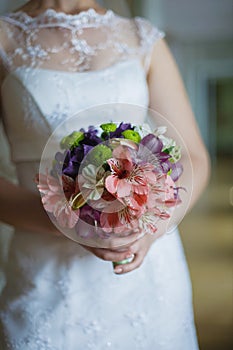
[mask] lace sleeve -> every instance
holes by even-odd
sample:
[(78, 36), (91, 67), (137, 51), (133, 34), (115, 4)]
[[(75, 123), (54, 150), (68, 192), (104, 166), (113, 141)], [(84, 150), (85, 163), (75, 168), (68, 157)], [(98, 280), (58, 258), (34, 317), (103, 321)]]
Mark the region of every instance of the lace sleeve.
[(149, 21), (145, 19), (140, 17), (135, 17), (135, 21), (137, 28), (140, 41), (141, 48), (144, 55), (144, 63), (145, 71), (148, 72), (150, 65), (152, 52), (154, 45), (158, 40), (163, 38), (165, 37), (165, 33), (161, 31), (150, 23)]

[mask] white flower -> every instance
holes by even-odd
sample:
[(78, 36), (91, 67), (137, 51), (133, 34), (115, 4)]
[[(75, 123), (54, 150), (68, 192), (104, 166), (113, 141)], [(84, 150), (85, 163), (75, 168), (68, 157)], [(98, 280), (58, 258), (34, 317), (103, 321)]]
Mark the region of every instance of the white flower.
[(162, 142), (163, 143), (163, 147), (162, 151), (168, 150), (166, 151), (168, 151), (171, 158), (170, 157), (170, 161), (174, 163), (180, 160), (181, 156), (181, 147), (176, 145), (176, 143), (173, 139), (163, 136), (165, 135), (160, 135), (159, 138)]
[(174, 140), (163, 135), (160, 135), (159, 138), (162, 141), (163, 145), (163, 150), (173, 148), (176, 146), (176, 142)]
[(83, 183), (81, 187), (82, 189), (82, 194), (86, 200), (96, 200), (100, 199), (103, 193), (104, 189), (104, 176), (105, 172), (103, 168), (101, 167), (97, 167), (92, 164), (88, 164), (87, 166), (83, 168), (82, 173)]
[(158, 137), (159, 137), (164, 134), (166, 133), (167, 129), (167, 127), (165, 126), (159, 126), (161, 127), (157, 127), (154, 131), (153, 134)]
[(142, 123), (144, 124), (134, 127), (134, 131), (138, 132), (141, 137), (142, 138), (143, 138), (149, 134), (153, 132), (152, 131), (149, 125), (145, 123)]

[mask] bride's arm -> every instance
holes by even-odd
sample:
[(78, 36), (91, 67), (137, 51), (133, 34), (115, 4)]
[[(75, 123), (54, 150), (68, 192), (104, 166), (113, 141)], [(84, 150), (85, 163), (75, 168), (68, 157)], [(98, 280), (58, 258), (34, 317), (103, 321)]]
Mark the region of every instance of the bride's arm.
[[(182, 203), (176, 207), (170, 220), (161, 221), (158, 225), (158, 229), (155, 236), (148, 235), (136, 240), (132, 245), (126, 245), (126, 255), (134, 254), (135, 258), (132, 262), (124, 265), (118, 266), (113, 270), (117, 273), (124, 273), (129, 272), (137, 268), (141, 265), (151, 246), (156, 239), (164, 234), (174, 226), (178, 225), (188, 210), (195, 204), (207, 183), (209, 176), (209, 160), (207, 152), (200, 136), (198, 128), (181, 78), (175, 62), (164, 40), (161, 40), (155, 44), (148, 76), (148, 83), (150, 98), (150, 108), (158, 112), (165, 117), (164, 121), (168, 120), (168, 124), (173, 125), (181, 136), (187, 148), (188, 152), (182, 155), (182, 163), (184, 170), (180, 181), (186, 192), (182, 194)], [(114, 256), (115, 253), (102, 249), (88, 248), (97, 256), (105, 260), (119, 261)], [(124, 244), (124, 238), (121, 243)]]
[[(186, 193), (181, 193), (182, 201), (181, 205), (176, 207), (169, 222), (165, 221), (161, 221), (155, 236), (147, 235), (133, 243), (129, 248), (129, 252), (135, 254), (135, 258), (132, 263), (119, 266), (114, 271), (118, 273), (124, 273), (132, 271), (140, 266), (150, 247), (157, 238), (165, 233), (174, 226), (178, 225), (184, 216), (193, 206), (199, 197), (206, 185), (209, 177), (209, 159), (208, 154), (201, 138), (199, 132), (184, 86), (175, 62), (164, 40), (161, 40), (155, 44), (148, 76), (148, 82), (150, 98), (150, 108), (158, 112), (168, 120), (176, 129), (181, 136), (187, 148), (189, 155), (185, 154), (182, 158), (182, 163), (184, 171), (180, 179), (181, 185), (185, 187)], [(190, 168), (190, 160), (192, 165)]]
[(41, 203), (41, 199), (37, 194), (30, 191), (26, 189), (14, 184), (0, 177), (0, 221), (1, 221), (20, 229), (39, 233), (60, 235), (58, 231), (52, 223), (48, 217)]
[[(182, 158), (182, 163), (184, 167), (184, 172), (182, 176), (182, 181), (187, 188), (187, 192), (191, 195), (191, 199), (187, 209), (190, 210), (197, 200), (205, 187), (209, 177), (209, 157), (200, 135), (197, 124), (190, 105), (181, 77), (176, 64), (169, 49), (164, 40), (161, 40), (155, 45), (148, 77), (148, 81), (150, 97), (150, 107), (158, 112), (168, 120), (176, 129), (181, 136), (188, 150), (190, 156), (193, 169), (193, 183), (190, 183), (191, 175), (185, 172), (187, 162), (189, 161), (187, 157)], [(193, 184), (193, 192), (191, 187)]]
[[(11, 182), (0, 176), (0, 221), (1, 221), (17, 228), (24, 230), (28, 230), (31, 232), (37, 232), (49, 234), (53, 234), (58, 235), (59, 233), (55, 227), (51, 222), (43, 208), (39, 195), (17, 185)], [(3, 70), (3, 66), (0, 60), (0, 87), (4, 77)], [(0, 111), (1, 109), (1, 99), (0, 101)]]

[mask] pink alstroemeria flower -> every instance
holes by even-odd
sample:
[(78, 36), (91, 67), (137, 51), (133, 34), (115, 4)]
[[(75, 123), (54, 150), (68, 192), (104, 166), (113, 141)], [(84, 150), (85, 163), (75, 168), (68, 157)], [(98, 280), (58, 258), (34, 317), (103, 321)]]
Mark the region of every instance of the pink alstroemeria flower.
[(124, 198), (130, 195), (135, 192), (138, 194), (144, 194), (144, 195), (148, 193), (148, 182), (152, 183), (156, 182), (156, 176), (153, 172), (154, 167), (150, 164), (135, 164), (130, 157), (128, 150), (120, 146), (113, 151), (113, 155), (117, 157), (112, 158), (107, 161), (110, 167), (111, 173), (105, 180), (105, 186), (107, 190), (118, 198)]
[(100, 216), (100, 223), (102, 230), (109, 233), (113, 232), (117, 234), (124, 233), (128, 231), (134, 230), (138, 229), (138, 218), (142, 215), (144, 208), (138, 205), (138, 203), (132, 198), (128, 198), (123, 200), (117, 200), (109, 204), (106, 211), (103, 211)]
[(175, 184), (171, 177), (168, 175), (164, 174), (162, 175), (158, 175), (157, 180), (150, 188), (150, 191), (149, 191), (147, 204), (148, 208), (153, 208), (159, 204), (165, 204), (169, 206), (173, 206), (177, 203), (177, 199), (175, 197)]
[(157, 231), (157, 224), (160, 219), (165, 220), (171, 217), (170, 216), (166, 211), (163, 211), (158, 208), (152, 208), (142, 214), (138, 221), (138, 227), (145, 233), (154, 235)]
[(59, 180), (47, 174), (39, 174), (36, 179), (38, 190), (43, 194), (42, 201), (44, 207), (47, 212), (52, 213), (61, 227), (73, 228), (78, 221), (79, 217), (79, 210), (73, 210), (71, 202), (72, 200), (72, 193), (75, 192), (76, 184), (75, 186), (75, 181), (67, 176), (63, 175), (62, 178), (63, 186), (59, 181)]

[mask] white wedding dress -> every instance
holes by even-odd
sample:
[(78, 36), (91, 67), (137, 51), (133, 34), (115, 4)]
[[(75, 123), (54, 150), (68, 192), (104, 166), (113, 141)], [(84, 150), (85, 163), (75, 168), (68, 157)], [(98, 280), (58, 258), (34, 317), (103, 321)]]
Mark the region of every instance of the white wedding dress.
[[(178, 232), (174, 232), (157, 240), (153, 245), (140, 268), (131, 273), (120, 276), (114, 274), (111, 263), (100, 260), (73, 241), (27, 232), (16, 232), (12, 240), (5, 272), (6, 284), (0, 299), (1, 349), (28, 350), (77, 350), (96, 349), (129, 350), (133, 349), (150, 350), (198, 350), (193, 317), (191, 289), (188, 270)], [(163, 34), (149, 24), (146, 20), (139, 18), (131, 20), (123, 18), (110, 11), (103, 15), (98, 14), (92, 9), (76, 15), (68, 15), (49, 10), (33, 19), (21, 11), (2, 16), (0, 20), (1, 44), (1, 59), (5, 68), (5, 77), (1, 88), (5, 127), (11, 149), (12, 160), (15, 164), (20, 185), (36, 191), (33, 179), (38, 170), (41, 154), (48, 137), (61, 122), (78, 111), (96, 105), (119, 102), (147, 106), (149, 102), (146, 75), (152, 47)]]

